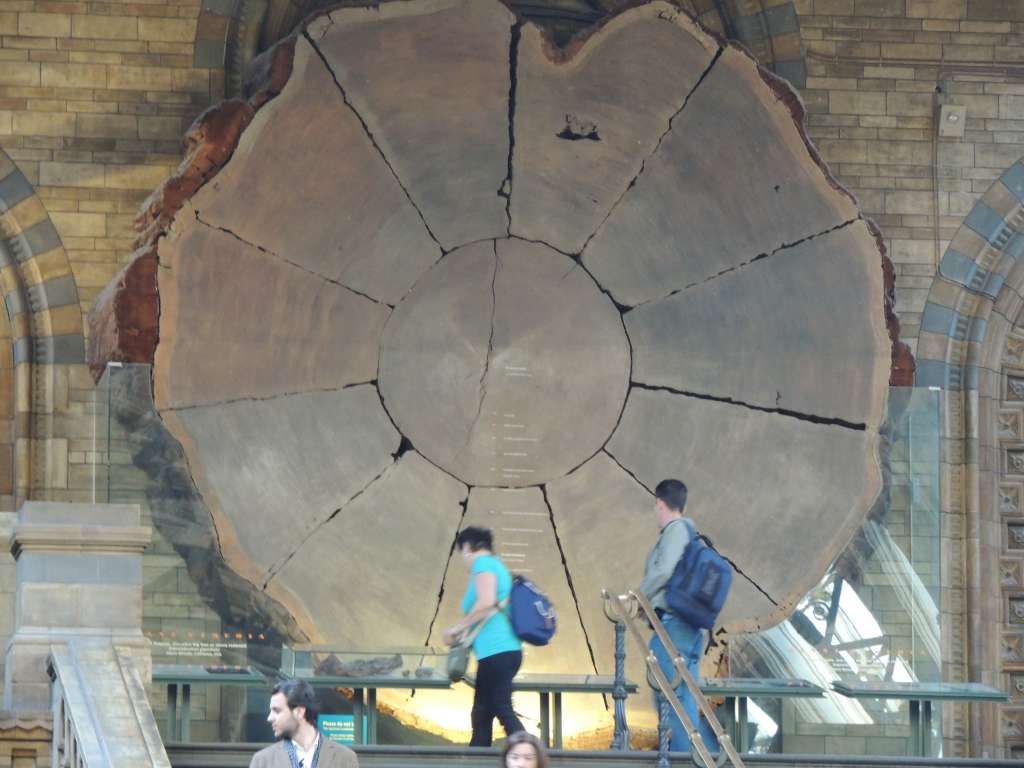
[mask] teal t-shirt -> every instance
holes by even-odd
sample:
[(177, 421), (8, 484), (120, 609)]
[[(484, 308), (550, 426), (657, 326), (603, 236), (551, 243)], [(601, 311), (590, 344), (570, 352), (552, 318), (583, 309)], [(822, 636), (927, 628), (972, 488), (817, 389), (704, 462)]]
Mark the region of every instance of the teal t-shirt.
[[(501, 610), (489, 618), (477, 634), (473, 644), (473, 650), (478, 660), (503, 652), (521, 650), (521, 644), (514, 632), (506, 612)], [(512, 587), (512, 576), (501, 560), (493, 555), (483, 555), (475, 560), (471, 568), (468, 587), (462, 602), (463, 615), (467, 614), (475, 604), (477, 599), (476, 584), (476, 574), (488, 572), (495, 574), (497, 585), (497, 598), (500, 602), (508, 598)]]

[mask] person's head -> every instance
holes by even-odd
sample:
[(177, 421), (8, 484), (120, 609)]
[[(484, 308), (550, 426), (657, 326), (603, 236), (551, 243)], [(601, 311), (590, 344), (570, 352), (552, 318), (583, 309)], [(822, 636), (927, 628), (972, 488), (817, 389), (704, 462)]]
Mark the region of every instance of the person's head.
[(659, 528), (662, 528), (674, 519), (682, 515), (685, 509), (687, 498), (687, 488), (684, 483), (676, 479), (665, 479), (658, 483), (655, 489), (655, 513)]
[(490, 530), (482, 527), (470, 526), (460, 530), (456, 540), (456, 547), (460, 551), (467, 566), (471, 566), (473, 561), (480, 555), (490, 553), (493, 546), (493, 536)]
[(276, 738), (293, 739), (305, 722), (315, 728), (317, 724), (318, 706), (312, 686), (304, 680), (283, 680), (273, 688), (267, 717)]
[(547, 768), (549, 764), (547, 754), (540, 739), (525, 731), (518, 731), (508, 736), (506, 745), (502, 753), (500, 765), (504, 768)]

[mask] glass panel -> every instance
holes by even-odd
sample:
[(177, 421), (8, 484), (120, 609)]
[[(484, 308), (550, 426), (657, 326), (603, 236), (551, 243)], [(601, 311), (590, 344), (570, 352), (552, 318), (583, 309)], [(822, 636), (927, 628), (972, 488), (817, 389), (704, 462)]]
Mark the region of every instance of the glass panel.
[[(749, 713), (754, 749), (822, 754), (911, 754), (908, 702), (899, 700), (849, 698), (830, 691), (832, 680), (914, 682), (941, 681), (940, 620), (939, 392), (926, 389), (891, 388), (888, 423), (883, 431), (882, 461), (886, 485), (872, 514), (820, 583), (800, 602), (789, 620), (767, 631), (735, 639), (730, 647), (730, 669), (733, 676), (803, 678), (827, 690), (823, 698), (786, 698), (780, 709), (757, 697)], [(937, 707), (932, 739), (940, 736)]]

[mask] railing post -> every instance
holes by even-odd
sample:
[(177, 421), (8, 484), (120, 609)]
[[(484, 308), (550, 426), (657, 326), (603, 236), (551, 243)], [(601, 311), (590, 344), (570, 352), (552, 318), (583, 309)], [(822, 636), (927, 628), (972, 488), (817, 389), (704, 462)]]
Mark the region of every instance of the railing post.
[(659, 747), (657, 768), (670, 768), (670, 764), (668, 756), (670, 748), (671, 731), (669, 719), (670, 717), (670, 708), (667, 698), (659, 691), (657, 695), (658, 707), (658, 729)]
[(628, 751), (630, 747), (630, 734), (627, 722), (625, 703), (628, 695), (626, 686), (625, 667), (626, 652), (625, 647), (625, 640), (626, 628), (623, 621), (615, 621), (615, 675), (613, 691), (615, 728), (614, 734), (613, 749), (621, 751)]

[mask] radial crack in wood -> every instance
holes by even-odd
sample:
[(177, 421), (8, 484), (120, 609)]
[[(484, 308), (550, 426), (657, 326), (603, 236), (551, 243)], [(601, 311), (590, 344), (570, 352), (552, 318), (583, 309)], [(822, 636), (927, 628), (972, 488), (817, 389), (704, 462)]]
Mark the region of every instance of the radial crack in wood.
[(720, 621), (729, 630), (743, 630), (772, 624), (788, 616), (794, 602), (816, 584), (821, 575), (856, 530), (881, 487), (881, 475), (876, 455), (878, 435), (874, 429), (859, 431), (818, 424), (729, 404), (665, 393), (633, 389), (620, 424), (608, 445), (608, 451), (649, 489), (666, 477), (678, 477), (689, 486), (688, 512), (699, 528), (710, 536), (723, 553), (734, 558), (780, 606), (769, 609), (762, 594), (753, 590), (731, 594)]
[[(230, 230), (242, 239), (277, 254), (316, 273), (341, 282), (380, 301), (393, 305), (440, 256), (440, 251), (350, 107), (346, 106), (325, 66), (304, 38), (296, 41), (293, 74), (283, 92), (262, 108), (246, 131), (227, 166), (192, 198), (192, 205), (209, 224)], [(292, 213), (281, 216), (282, 208)]]
[[(809, 150), (798, 119), (749, 56), (737, 49), (727, 48), (690, 99), (642, 173), (583, 252), (583, 260), (598, 281), (621, 303), (631, 306), (660, 297), (734, 267), (753, 258), (855, 218), (858, 212), (851, 196), (838, 188)], [(796, 104), (796, 96), (787, 90), (788, 97)]]
[(385, 3), (373, 8), (342, 8), (309, 30), (349, 100), (446, 251), (465, 243), (507, 234), (506, 202), (499, 194), (506, 176), (508, 147), (509, 48), (514, 17), (501, 3), (476, 0), (444, 0), (415, 3)]
[(511, 206), (512, 234), (545, 242), (565, 252), (578, 253), (641, 169), (641, 163), (652, 151), (719, 48), (716, 42), (668, 3), (655, 2), (617, 17), (589, 38), (585, 47), (566, 61), (561, 58), (541, 31), (530, 24), (524, 28), (519, 48)]
[[(884, 315), (883, 273), (878, 263), (878, 251), (864, 222), (858, 222), (654, 303), (642, 305), (624, 316), (633, 351), (633, 379), (641, 383), (727, 398), (767, 408), (777, 408), (862, 424), (878, 424), (883, 413), (889, 356)], [(821, 308), (822, 292), (827, 283), (838, 287), (830, 293), (826, 313)], [(700, 329), (700, 333), (679, 333), (684, 328)]]

